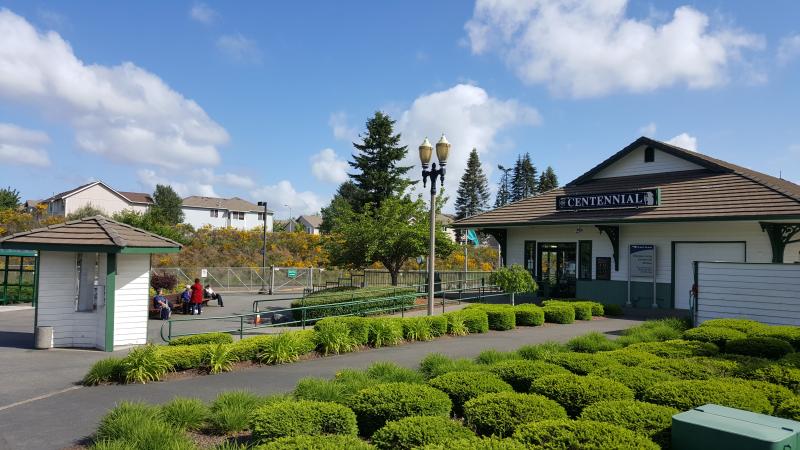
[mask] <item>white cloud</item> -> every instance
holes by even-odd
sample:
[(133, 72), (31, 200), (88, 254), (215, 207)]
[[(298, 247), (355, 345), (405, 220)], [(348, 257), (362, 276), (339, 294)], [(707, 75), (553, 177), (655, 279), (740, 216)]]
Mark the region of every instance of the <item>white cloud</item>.
[(40, 33), (23, 18), (6, 9), (0, 10), (0, 63), (0, 99), (17, 102), (37, 109), (50, 118), (66, 121), (74, 128), (77, 145), (82, 149), (118, 160), (176, 168), (189, 163), (208, 166), (219, 163), (218, 146), (228, 142), (228, 135), (224, 128), (212, 120), (198, 104), (170, 88), (158, 77), (128, 61), (116, 66), (88, 65), (77, 58), (69, 44), (56, 32)]
[(262, 55), (257, 43), (253, 40), (246, 37), (239, 33), (229, 35), (224, 35), (219, 37), (216, 43), (218, 49), (232, 60), (239, 63), (254, 64), (260, 64), (262, 60)]
[(198, 180), (198, 182), (176, 182), (172, 181), (165, 176), (149, 169), (141, 169), (137, 171), (137, 177), (141, 185), (150, 191), (154, 191), (156, 184), (166, 185), (170, 185), (180, 197), (185, 197), (194, 195), (210, 197), (219, 197), (215, 191), (212, 185), (204, 182), (206, 180)]
[(746, 49), (760, 49), (764, 47), (763, 37), (725, 26), (712, 27), (708, 16), (688, 5), (677, 8), (668, 22), (652, 17), (642, 20), (626, 17), (627, 0), (615, 0), (586, 2), (575, 0), (478, 0), (472, 18), (465, 26), (473, 53), (481, 54), (496, 50), (524, 82), (547, 84), (553, 91), (577, 97), (593, 97), (616, 91), (645, 92), (682, 83), (691, 88), (708, 88), (725, 83), (728, 78), (729, 66), (741, 58), (740, 51)]
[(800, 33), (797, 34), (789, 35), (781, 39), (777, 52), (777, 59), (780, 64), (787, 64), (796, 58), (800, 56)]
[(189, 12), (189, 17), (193, 20), (206, 24), (210, 24), (214, 22), (218, 17), (218, 13), (207, 5), (203, 3), (195, 3), (191, 8)]
[(51, 142), (46, 133), (40, 131), (23, 128), (12, 124), (0, 123), (0, 161), (11, 164), (28, 165), (43, 167), (49, 166), (51, 163), (47, 152), (40, 147)]
[(251, 191), (252, 198), (257, 201), (267, 201), (270, 209), (274, 210), (280, 208), (285, 205), (289, 205), (292, 210), (292, 215), (296, 216), (302, 214), (313, 214), (318, 213), (325, 204), (321, 198), (316, 193), (309, 191), (298, 192), (288, 180), (281, 180), (277, 184), (265, 186)]
[[(446, 191), (450, 198), (448, 208), (453, 205), (459, 180), (466, 166), (468, 155), (473, 147), (477, 148), (482, 160), (486, 174), (490, 175), (495, 164), (490, 163), (490, 153), (497, 150), (502, 146), (497, 141), (498, 133), (515, 125), (538, 125), (541, 120), (539, 113), (534, 109), (515, 100), (502, 100), (492, 97), (483, 89), (477, 86), (465, 84), (459, 84), (449, 89), (420, 96), (414, 101), (409, 109), (402, 113), (397, 123), (397, 129), (402, 133), (403, 143), (408, 146), (408, 153), (402, 164), (415, 167), (409, 173), (410, 179), (420, 180), (420, 167), (417, 148), (426, 136), (435, 144), (443, 131), (452, 145), (448, 159), (445, 183)], [(417, 183), (416, 192), (423, 193), (422, 183)]]
[(359, 131), (354, 127), (349, 126), (347, 114), (343, 111), (338, 111), (330, 115), (329, 124), (336, 139), (342, 140), (350, 142), (356, 140)]
[(190, 178), (200, 180), (208, 184), (220, 184), (237, 188), (250, 189), (256, 186), (255, 181), (249, 176), (228, 172), (220, 174), (216, 174), (212, 169), (205, 168), (201, 169), (196, 169), (191, 171)]
[(655, 136), (657, 129), (657, 125), (653, 122), (651, 122), (646, 125), (642, 126), (639, 130), (639, 133), (644, 136), (651, 137)]
[(669, 144), (673, 145), (689, 150), (693, 151), (697, 151), (697, 138), (688, 134), (684, 132), (666, 141)]
[(347, 180), (348, 176), (347, 172), (349, 168), (348, 163), (344, 160), (340, 159), (332, 148), (326, 148), (310, 157), (312, 173), (317, 179), (321, 181), (335, 184), (339, 184)]

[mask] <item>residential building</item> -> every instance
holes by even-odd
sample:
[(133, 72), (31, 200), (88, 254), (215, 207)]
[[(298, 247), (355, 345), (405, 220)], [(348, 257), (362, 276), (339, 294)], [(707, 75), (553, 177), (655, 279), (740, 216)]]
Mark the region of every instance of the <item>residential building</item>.
[[(184, 215), (184, 222), (196, 228), (205, 226), (218, 227), (231, 227), (243, 230), (251, 229), (262, 226), (264, 222), (264, 208), (238, 197), (228, 198), (221, 198), (197, 196), (191, 196), (184, 199), (182, 208)], [(268, 209), (266, 219), (268, 232), (273, 232), (273, 212)]]
[(124, 210), (131, 210), (144, 213), (153, 203), (152, 197), (146, 193), (118, 191), (100, 181), (95, 181), (55, 195), (42, 201), (48, 205), (48, 215), (67, 216), (84, 207), (91, 206), (101, 211), (108, 217)]
[(306, 233), (314, 235), (319, 235), (322, 222), (321, 216), (317, 215), (302, 215), (297, 218), (297, 223), (305, 229)]

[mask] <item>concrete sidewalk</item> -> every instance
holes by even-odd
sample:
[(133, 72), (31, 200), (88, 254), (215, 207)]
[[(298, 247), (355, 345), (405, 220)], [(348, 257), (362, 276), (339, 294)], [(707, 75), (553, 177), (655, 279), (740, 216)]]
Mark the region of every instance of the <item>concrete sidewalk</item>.
[[(592, 321), (575, 323), (571, 325), (546, 325), (539, 327), (522, 327), (514, 330), (461, 337), (445, 337), (429, 342), (407, 344), (396, 347), (376, 349), (330, 357), (313, 359), (292, 364), (254, 368), (231, 373), (143, 385), (115, 385), (87, 388), (83, 387), (0, 410), (0, 448), (11, 450), (40, 450), (64, 448), (89, 435), (96, 429), (99, 419), (119, 401), (128, 400), (158, 403), (166, 401), (175, 396), (189, 396), (208, 400), (214, 398), (219, 392), (236, 389), (247, 389), (262, 394), (286, 392), (292, 390), (300, 378), (308, 376), (330, 377), (343, 368), (365, 368), (375, 361), (390, 360), (407, 367), (417, 367), (419, 361), (429, 353), (438, 352), (454, 357), (473, 357), (484, 349), (513, 350), (526, 344), (548, 341), (564, 341), (591, 331), (610, 333), (638, 325), (639, 321), (620, 319), (600, 319)], [(6, 384), (21, 381), (5, 379)]]

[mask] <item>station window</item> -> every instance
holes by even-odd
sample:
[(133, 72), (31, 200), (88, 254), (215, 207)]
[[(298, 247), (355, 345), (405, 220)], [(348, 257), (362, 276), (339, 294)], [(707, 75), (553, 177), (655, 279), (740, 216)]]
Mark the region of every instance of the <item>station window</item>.
[(654, 162), (655, 156), (655, 151), (653, 147), (647, 147), (645, 148), (644, 157), (644, 161), (645, 163)]
[(592, 241), (588, 240), (581, 240), (579, 243), (579, 279), (584, 280), (592, 280)]

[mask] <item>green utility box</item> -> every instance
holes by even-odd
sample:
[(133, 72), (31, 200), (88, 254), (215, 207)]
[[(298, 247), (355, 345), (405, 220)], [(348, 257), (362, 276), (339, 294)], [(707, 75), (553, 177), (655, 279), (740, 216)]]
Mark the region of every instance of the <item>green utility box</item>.
[(703, 450), (714, 449), (737, 450), (800, 450), (800, 422), (770, 416), (712, 404), (707, 404), (672, 416), (672, 448), (682, 450)]

